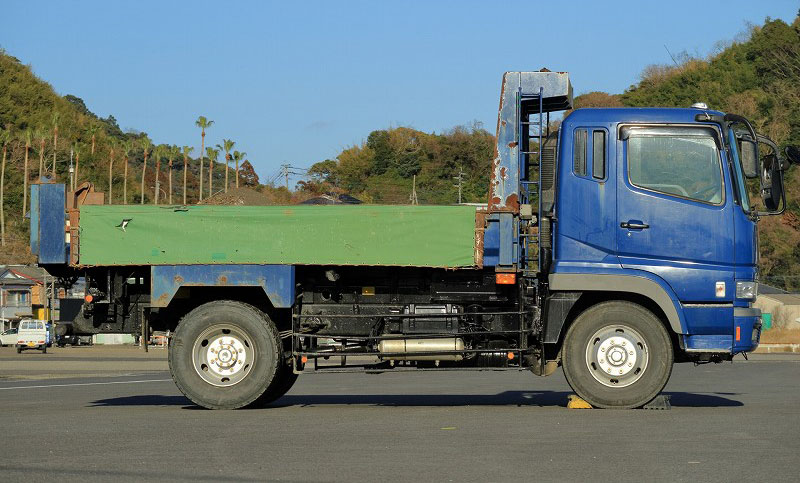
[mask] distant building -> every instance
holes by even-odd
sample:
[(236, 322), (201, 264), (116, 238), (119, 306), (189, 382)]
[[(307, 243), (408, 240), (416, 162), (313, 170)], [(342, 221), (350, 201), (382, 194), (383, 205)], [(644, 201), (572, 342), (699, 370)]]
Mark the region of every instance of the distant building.
[(47, 304), (45, 284), (46, 271), (38, 267), (24, 266), (0, 266), (0, 330), (4, 331), (17, 326), (19, 321), (24, 318), (30, 318), (43, 317), (43, 311)]

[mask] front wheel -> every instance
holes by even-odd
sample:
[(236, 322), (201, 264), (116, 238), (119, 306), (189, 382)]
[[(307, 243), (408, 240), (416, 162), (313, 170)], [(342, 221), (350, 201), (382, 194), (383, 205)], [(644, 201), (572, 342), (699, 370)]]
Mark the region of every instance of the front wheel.
[(581, 313), (569, 328), (565, 337), (563, 349), (563, 366), (566, 379), (575, 392), (594, 407), (605, 408), (636, 408), (648, 403), (664, 388), (670, 376), (673, 363), (672, 343), (663, 323), (651, 312), (638, 304), (622, 301), (610, 301), (593, 306)]
[(262, 312), (250, 305), (232, 301), (214, 301), (198, 307), (185, 316), (178, 325), (169, 348), (169, 366), (174, 381), (183, 394), (196, 404), (209, 409), (234, 409), (252, 405), (268, 391), (281, 365), (280, 342), (275, 324)]

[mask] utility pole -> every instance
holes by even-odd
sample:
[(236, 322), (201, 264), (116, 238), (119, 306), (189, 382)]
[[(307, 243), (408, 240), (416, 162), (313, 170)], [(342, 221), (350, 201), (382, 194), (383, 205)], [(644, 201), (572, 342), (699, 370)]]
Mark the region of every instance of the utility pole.
[(412, 192), (410, 196), (410, 204), (413, 205), (419, 205), (418, 201), (416, 189), (416, 175), (413, 175), (412, 188)]
[(289, 171), (290, 165), (288, 164), (282, 164), (281, 166), (280, 175), (285, 177), (285, 185), (287, 190), (289, 190)]
[(462, 204), (462, 186), (463, 178), (465, 174), (462, 167), (460, 167), (458, 176), (453, 178), (453, 179), (458, 181), (458, 185), (453, 185), (458, 188), (458, 204)]
[(74, 191), (74, 177), (73, 156), (73, 151), (71, 148), (70, 153), (70, 163), (69, 167), (70, 183), (70, 187), (71, 191)]

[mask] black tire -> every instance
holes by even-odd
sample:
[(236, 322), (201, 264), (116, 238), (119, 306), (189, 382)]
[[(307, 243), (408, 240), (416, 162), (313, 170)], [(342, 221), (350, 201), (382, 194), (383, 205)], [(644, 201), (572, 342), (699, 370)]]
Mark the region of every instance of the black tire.
[[(590, 307), (578, 316), (567, 332), (562, 350), (564, 374), (569, 384), (578, 395), (594, 407), (623, 409), (640, 407), (652, 400), (663, 390), (671, 374), (674, 356), (671, 339), (663, 323), (651, 312), (640, 305), (624, 301), (609, 301)], [(615, 376), (606, 374), (603, 367), (608, 371), (629, 371), (615, 380)], [(621, 360), (612, 362), (612, 353)], [(629, 364), (627, 352), (630, 348), (631, 358)], [(604, 352), (608, 360), (602, 359)], [(640, 342), (628, 343), (632, 340)]]
[[(184, 395), (197, 405), (210, 409), (236, 409), (251, 405), (266, 392), (273, 381), (280, 365), (280, 343), (277, 327), (263, 312), (248, 304), (232, 301), (214, 301), (195, 308), (181, 320), (176, 329), (169, 350), (168, 361), (173, 380)], [(242, 332), (248, 348), (252, 346), (252, 366), (245, 366), (247, 372), (235, 384), (221, 387), (212, 384), (199, 375), (200, 369), (195, 369), (195, 342), (201, 343), (204, 332), (222, 324)]]
[(18, 345), (17, 344), (16, 349), (17, 353), (20, 354), (21, 354), (22, 350), (22, 347)]
[(44, 345), (41, 349), (43, 354), (46, 354), (47, 352), (47, 347), (45, 346)]
[(291, 365), (284, 363), (281, 366), (272, 383), (265, 393), (254, 402), (250, 407), (264, 407), (284, 396), (292, 387), (299, 376), (292, 371)]

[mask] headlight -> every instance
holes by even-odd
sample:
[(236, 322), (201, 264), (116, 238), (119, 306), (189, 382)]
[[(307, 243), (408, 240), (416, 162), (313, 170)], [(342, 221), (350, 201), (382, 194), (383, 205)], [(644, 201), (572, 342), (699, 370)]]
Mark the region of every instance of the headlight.
[(740, 299), (755, 300), (758, 292), (758, 286), (757, 282), (753, 281), (737, 281), (736, 284), (736, 298)]

